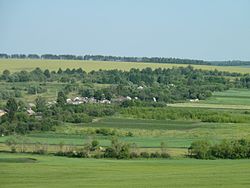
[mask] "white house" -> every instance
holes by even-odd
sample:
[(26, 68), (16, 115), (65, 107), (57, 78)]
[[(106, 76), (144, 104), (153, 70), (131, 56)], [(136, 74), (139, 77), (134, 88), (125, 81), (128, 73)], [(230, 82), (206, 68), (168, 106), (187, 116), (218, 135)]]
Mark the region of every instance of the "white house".
[(3, 110), (0, 110), (0, 117), (6, 114), (7, 112)]

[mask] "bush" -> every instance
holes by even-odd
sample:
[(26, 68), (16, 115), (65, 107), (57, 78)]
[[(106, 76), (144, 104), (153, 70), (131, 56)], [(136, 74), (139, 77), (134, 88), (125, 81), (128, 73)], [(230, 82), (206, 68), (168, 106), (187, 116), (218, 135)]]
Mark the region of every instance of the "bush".
[(158, 152), (154, 152), (156, 153), (151, 153), (150, 156), (152, 158), (161, 158), (161, 154)]
[(107, 148), (106, 149), (104, 153), (104, 157), (107, 158), (117, 158), (117, 154), (114, 148), (109, 147)]
[(194, 156), (195, 158), (202, 159), (210, 159), (211, 157), (211, 149), (210, 151), (211, 144), (207, 141), (201, 140), (203, 141), (197, 141), (193, 142), (189, 148), (189, 150), (190, 156)]
[(140, 155), (140, 157), (145, 158), (150, 158), (150, 154), (147, 152), (141, 152)]
[(189, 148), (189, 155), (190, 157), (194, 157), (200, 159), (213, 159), (217, 158), (224, 159), (239, 159), (250, 158), (250, 141), (248, 141), (244, 139), (239, 139), (241, 140), (225, 140), (218, 144), (213, 145), (209, 144), (205, 141), (199, 141), (193, 142)]
[(115, 130), (113, 130), (106, 128), (99, 128), (101, 129), (96, 129), (96, 132), (95, 130), (96, 134), (101, 134), (105, 136), (115, 136), (117, 134)]
[(170, 158), (170, 154), (169, 154), (165, 152), (163, 153), (161, 153), (161, 157), (164, 158)]
[(130, 158), (138, 158), (140, 156), (135, 152), (131, 152), (130, 154)]
[(48, 146), (46, 144), (40, 143), (36, 143), (33, 150), (33, 153), (38, 154), (46, 154), (48, 151)]
[(130, 157), (130, 145), (125, 143), (120, 142), (115, 138), (113, 138), (111, 142), (111, 147), (106, 148), (105, 152), (104, 153), (104, 157), (106, 158), (110, 158), (125, 159), (129, 159)]

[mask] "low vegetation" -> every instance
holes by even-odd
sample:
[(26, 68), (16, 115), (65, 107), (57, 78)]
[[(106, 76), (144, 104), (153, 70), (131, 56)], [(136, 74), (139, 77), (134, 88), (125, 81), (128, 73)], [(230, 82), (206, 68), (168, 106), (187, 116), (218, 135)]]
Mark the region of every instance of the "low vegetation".
[(209, 141), (202, 140), (200, 141), (193, 142), (189, 148), (189, 155), (190, 157), (194, 157), (198, 159), (243, 159), (250, 158), (250, 140), (241, 139), (239, 140), (224, 140), (220, 143), (212, 145)]

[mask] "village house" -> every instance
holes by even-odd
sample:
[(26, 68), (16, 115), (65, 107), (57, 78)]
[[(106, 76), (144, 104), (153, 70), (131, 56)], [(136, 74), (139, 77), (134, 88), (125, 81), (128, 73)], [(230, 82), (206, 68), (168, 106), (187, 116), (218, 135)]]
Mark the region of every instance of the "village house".
[(7, 113), (6, 111), (2, 110), (0, 110), (0, 117), (1, 117)]
[(34, 111), (30, 108), (25, 111), (29, 114), (27, 115), (35, 115), (36, 114), (35, 111)]
[(200, 100), (196, 98), (197, 99), (191, 99), (188, 101), (193, 102), (198, 102)]

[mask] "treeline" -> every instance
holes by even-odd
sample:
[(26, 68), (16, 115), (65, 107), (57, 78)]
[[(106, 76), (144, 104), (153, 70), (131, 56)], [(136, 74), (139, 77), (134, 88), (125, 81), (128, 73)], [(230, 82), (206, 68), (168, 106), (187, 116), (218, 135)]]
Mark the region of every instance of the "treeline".
[(25, 59), (47, 59), (68, 60), (85, 60), (102, 61), (106, 61), (127, 62), (137, 62), (154, 63), (158, 63), (179, 64), (188, 64), (203, 65), (207, 65), (228, 66), (245, 66), (250, 65), (250, 61), (241, 61), (237, 60), (229, 61), (207, 61), (201, 60), (185, 59), (177, 58), (155, 57), (133, 57), (115, 56), (93, 55), (87, 55), (81, 56), (66, 54), (65, 55), (47, 54), (40, 55), (36, 54), (11, 54), (11, 55), (4, 53), (0, 53), (0, 58), (4, 58)]
[(237, 60), (233, 60), (231, 61), (210, 61), (211, 65), (222, 66), (248, 66), (250, 65), (250, 61), (243, 61)]
[(186, 108), (168, 107), (164, 108), (142, 107), (128, 107), (130, 108), (125, 108), (121, 109), (121, 113), (126, 116), (130, 117), (146, 119), (167, 120), (167, 119), (174, 120), (199, 120), (203, 122), (209, 122), (230, 123), (245, 123), (250, 122), (249, 111), (238, 111), (238, 112), (226, 110), (213, 109), (193, 108)]
[(225, 140), (217, 144), (212, 144), (206, 140), (198, 141), (193, 142), (189, 148), (189, 157), (193, 157), (199, 159), (243, 159), (250, 158), (250, 141), (245, 139), (241, 139), (239, 140)]
[(52, 60), (54, 59), (61, 60), (59, 59), (64, 60), (84, 60), (84, 56), (68, 55), (63, 55), (47, 54), (40, 55), (36, 54), (27, 54), (29, 55), (23, 54), (14, 54), (8, 55), (10, 54), (1, 53), (0, 56), (0, 58), (7, 59), (52, 59)]

